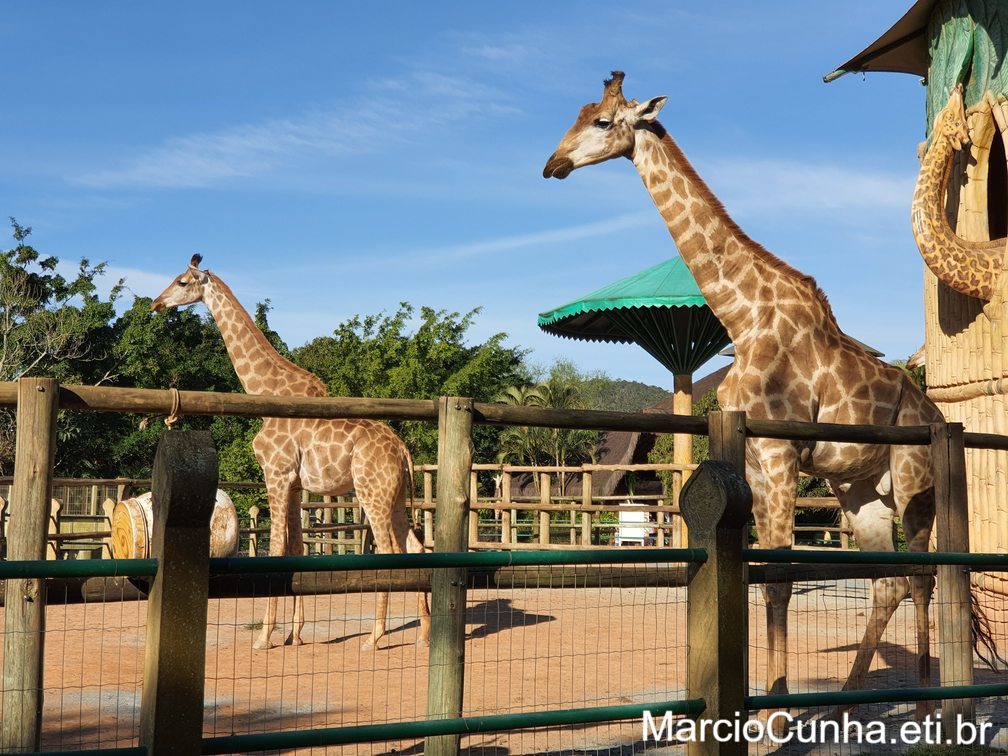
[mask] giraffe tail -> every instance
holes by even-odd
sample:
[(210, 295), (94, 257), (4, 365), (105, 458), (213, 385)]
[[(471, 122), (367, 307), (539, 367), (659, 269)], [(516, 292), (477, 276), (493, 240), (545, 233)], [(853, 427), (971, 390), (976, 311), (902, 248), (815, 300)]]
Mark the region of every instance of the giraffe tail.
[(991, 623), (979, 601), (975, 586), (971, 591), (971, 625), (972, 645), (975, 653), (989, 669), (996, 672), (1008, 668), (1008, 661), (999, 652)]

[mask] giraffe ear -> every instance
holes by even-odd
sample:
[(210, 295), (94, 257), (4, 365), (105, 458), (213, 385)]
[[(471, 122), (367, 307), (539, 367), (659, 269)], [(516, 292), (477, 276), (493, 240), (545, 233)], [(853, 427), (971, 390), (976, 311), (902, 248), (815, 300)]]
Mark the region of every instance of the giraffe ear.
[(668, 99), (666, 96), (655, 97), (635, 107), (634, 114), (637, 121), (641, 121), (650, 122), (655, 120), (658, 114)]
[(202, 261), (202, 255), (197, 253), (193, 255), (189, 264), (191, 268), (197, 268)]

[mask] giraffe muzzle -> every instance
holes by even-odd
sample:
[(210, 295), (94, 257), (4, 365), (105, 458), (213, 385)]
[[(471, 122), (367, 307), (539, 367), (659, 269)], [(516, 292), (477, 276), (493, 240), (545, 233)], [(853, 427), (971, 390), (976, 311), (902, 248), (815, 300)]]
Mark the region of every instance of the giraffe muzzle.
[(574, 167), (573, 163), (569, 158), (563, 157), (558, 157), (555, 152), (548, 160), (543, 172), (543, 178), (551, 178), (564, 179), (573, 171)]

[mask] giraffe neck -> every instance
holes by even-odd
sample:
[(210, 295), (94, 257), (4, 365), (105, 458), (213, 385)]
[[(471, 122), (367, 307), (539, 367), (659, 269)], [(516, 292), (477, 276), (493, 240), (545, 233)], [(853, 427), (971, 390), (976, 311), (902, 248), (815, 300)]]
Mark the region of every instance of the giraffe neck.
[(268, 341), (248, 313), (239, 303), (230, 288), (214, 274), (209, 274), (209, 281), (204, 285), (203, 300), (219, 328), (234, 368), (245, 391), (250, 394), (270, 394), (296, 396), (324, 396), (326, 392), (323, 384), (317, 377), (297, 366), (279, 354)]
[(953, 166), (955, 149), (943, 133), (936, 133), (921, 165), (911, 208), (911, 218), (914, 237), (924, 261), (939, 279), (958, 292), (984, 300), (990, 300), (994, 292), (994, 284), (1000, 271), (1005, 250), (1005, 239), (988, 242), (970, 242), (957, 235), (950, 225), (946, 211), (945, 198)]
[(650, 129), (637, 129), (632, 158), (679, 251), (713, 313), (717, 316), (736, 345), (760, 330), (760, 318), (780, 305), (775, 281), (785, 278), (790, 279), (789, 294), (800, 293), (800, 304), (806, 300), (819, 310), (824, 307), (831, 321), (833, 317), (824, 298), (812, 279), (795, 270), (748, 237), (729, 216), (720, 202), (692, 167), (679, 147), (661, 126), (655, 122)]

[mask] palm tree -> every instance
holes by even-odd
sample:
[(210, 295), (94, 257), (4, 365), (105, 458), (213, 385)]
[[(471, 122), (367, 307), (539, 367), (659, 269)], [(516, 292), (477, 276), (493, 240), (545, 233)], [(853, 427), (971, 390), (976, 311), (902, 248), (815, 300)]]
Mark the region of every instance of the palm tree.
[[(588, 459), (594, 460), (598, 442), (598, 432), (570, 429), (538, 428), (519, 426), (506, 429), (501, 435), (499, 459), (503, 462), (510, 460), (533, 465), (554, 464), (558, 466), (578, 464)], [(538, 406), (568, 409), (584, 409), (587, 405), (583, 395), (581, 382), (573, 378), (553, 374), (550, 378), (536, 386), (511, 386), (497, 397), (496, 401), (516, 406)], [(567, 475), (559, 475), (560, 495), (565, 494)], [(535, 483), (537, 490), (539, 483), (537, 477)]]

